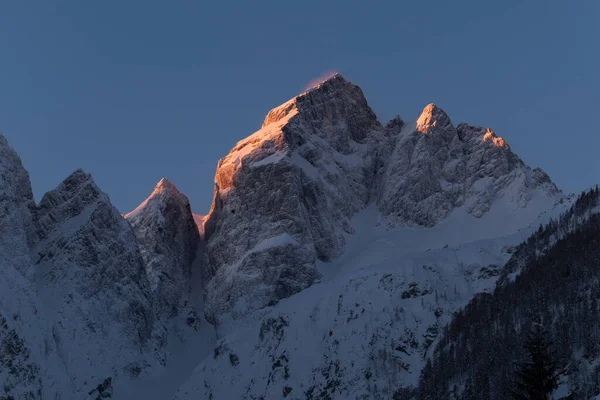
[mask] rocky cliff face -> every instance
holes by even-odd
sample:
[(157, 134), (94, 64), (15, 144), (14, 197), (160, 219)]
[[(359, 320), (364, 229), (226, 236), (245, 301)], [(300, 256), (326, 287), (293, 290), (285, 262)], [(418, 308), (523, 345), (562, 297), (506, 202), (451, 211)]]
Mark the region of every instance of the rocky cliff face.
[(0, 255), (6, 260), (11, 260), (10, 264), (19, 271), (22, 275), (30, 277), (32, 272), (27, 249), (34, 239), (34, 230), (33, 219), (35, 211), (35, 205), (28, 173), (23, 167), (20, 159), (16, 153), (8, 144), (4, 136), (0, 135), (0, 209), (2, 213), (2, 224), (0, 224), (0, 245), (3, 250)]
[[(443, 324), (476, 293), (491, 289), (512, 247), (531, 229), (530, 222), (547, 221), (560, 193), (545, 172), (527, 167), (490, 129), (464, 124), (453, 125), (447, 114), (433, 104), (426, 107), (415, 123), (406, 123), (397, 117), (382, 127), (359, 88), (338, 74), (268, 112), (260, 130), (240, 142), (218, 163), (212, 209), (207, 216), (192, 215), (188, 199), (166, 180), (159, 182), (151, 196), (124, 219), (87, 174), (79, 169), (35, 205), (28, 176), (17, 155), (0, 135), (0, 343), (0, 398), (82, 398), (103, 396), (126, 380), (159, 371), (166, 363), (166, 342), (176, 348), (189, 339), (201, 342), (215, 333), (195, 312), (202, 308), (218, 334), (226, 333), (215, 350), (180, 393), (181, 399), (196, 394), (229, 398), (258, 398), (262, 396), (347, 396), (358, 393), (377, 398), (390, 398), (398, 383), (414, 385), (424, 358)], [(205, 290), (205, 303), (188, 291), (195, 253), (202, 253), (197, 265), (204, 282), (194, 281), (194, 294)], [(180, 312), (182, 299), (191, 308), (187, 316)], [(240, 325), (218, 324), (232, 316)], [(300, 337), (307, 337), (304, 347), (297, 344)], [(245, 328), (228, 332), (232, 325)], [(286, 302), (279, 301), (303, 291)]]
[(150, 287), (134, 232), (110, 202), (107, 195), (100, 191), (89, 175), (78, 169), (54, 190), (46, 194), (41, 201), (37, 211), (38, 239), (32, 250), (35, 264), (37, 293), (43, 313), (51, 317), (46, 328), (51, 334), (51, 344), (70, 377), (70, 385), (73, 391), (90, 390), (101, 380), (109, 378), (133, 377), (141, 373), (151, 361), (140, 355), (146, 352), (151, 353), (160, 349), (160, 338), (154, 338), (155, 325)]
[(446, 112), (431, 103), (423, 111), (411, 132), (399, 136), (385, 170), (382, 187), (377, 203), (383, 215), (387, 216), (393, 224), (404, 224), (430, 227), (444, 219), (455, 209), (463, 208), (472, 216), (478, 218), (490, 210), (494, 202), (503, 199), (514, 208), (525, 208), (534, 195), (552, 197), (560, 192), (544, 172), (538, 169), (532, 171), (511, 150), (506, 142), (489, 129), (462, 123), (455, 128)]
[(14, 396), (16, 398), (37, 398), (41, 395), (43, 371), (37, 354), (41, 349), (41, 342), (39, 333), (35, 331), (36, 321), (40, 319), (34, 288), (32, 280), (33, 272), (29, 246), (34, 236), (33, 216), (36, 210), (28, 174), (22, 165), (20, 158), (8, 144), (4, 136), (0, 135), (0, 209), (2, 213), (0, 220), (0, 380), (3, 384), (0, 388), (0, 397)]
[(215, 179), (216, 188), (213, 209), (205, 226), (207, 262), (206, 277), (212, 277), (207, 286), (206, 310), (210, 314), (232, 313), (238, 316), (275, 302), (307, 287), (320, 277), (315, 267), (315, 260), (330, 260), (340, 254), (345, 242), (343, 234), (353, 232), (348, 218), (369, 202), (371, 182), (375, 174), (376, 154), (373, 150), (382, 129), (359, 88), (337, 76), (270, 111), (265, 119), (262, 129), (236, 145), (228, 155), (219, 161)]
[(431, 227), (445, 219), (454, 211), (465, 212), (472, 218), (480, 218), (496, 204), (513, 209), (525, 209), (533, 197), (549, 198), (549, 205), (559, 191), (541, 169), (531, 170), (512, 152), (507, 144), (490, 130), (465, 124), (454, 126), (445, 112), (431, 103), (425, 108), (415, 124), (406, 124), (397, 116), (383, 128), (368, 105), (360, 89), (338, 74), (269, 112), (260, 130), (237, 144), (226, 157), (219, 161), (215, 178), (215, 194), (212, 210), (205, 225), (207, 243), (205, 276), (207, 280), (207, 311), (209, 315), (229, 314), (237, 317), (291, 295), (309, 286), (320, 277), (314, 267), (317, 260), (329, 261), (339, 256), (345, 244), (345, 235), (354, 232), (349, 218), (372, 203), (381, 211), (381, 220), (389, 226)]
[(191, 273), (191, 265), (195, 257), (200, 238), (197, 225), (194, 220), (187, 197), (179, 192), (175, 186), (166, 179), (162, 179), (156, 186), (151, 195), (133, 211), (125, 216), (133, 228), (139, 243), (147, 274), (155, 303), (155, 307), (159, 317), (167, 317), (177, 313), (180, 307), (180, 301), (184, 293), (189, 286)]
[(107, 379), (114, 380), (130, 379), (159, 364), (162, 359), (162, 344), (165, 329), (154, 318), (150, 287), (136, 238), (131, 227), (111, 204), (107, 196), (95, 184), (90, 175), (78, 170), (61, 183), (58, 188), (46, 194), (38, 206), (34, 203), (28, 175), (15, 152), (9, 147), (4, 137), (0, 136), (0, 200), (3, 212), (0, 234), (0, 378), (4, 384), (0, 391), (0, 397), (32, 399), (43, 398), (87, 398), (87, 394)]

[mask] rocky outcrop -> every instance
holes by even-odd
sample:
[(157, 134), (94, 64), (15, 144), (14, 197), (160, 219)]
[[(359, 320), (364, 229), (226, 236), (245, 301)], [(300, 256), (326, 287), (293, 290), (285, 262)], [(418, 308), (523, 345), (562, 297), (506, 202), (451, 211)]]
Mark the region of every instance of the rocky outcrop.
[(166, 179), (162, 179), (156, 186), (151, 195), (133, 211), (125, 216), (132, 226), (137, 237), (155, 303), (157, 314), (162, 317), (168, 317), (178, 312), (182, 296), (189, 286), (191, 271), (191, 265), (195, 257), (200, 238), (197, 226), (191, 212), (189, 201), (186, 196), (180, 193), (175, 186)]
[(36, 322), (44, 317), (39, 315), (33, 281), (33, 271), (29, 247), (34, 237), (34, 222), (35, 206), (28, 174), (23, 167), (20, 159), (4, 137), (0, 134), (0, 208), (1, 212), (0, 223), (0, 383), (0, 398), (23, 398), (40, 399), (43, 382), (43, 373), (39, 355), (42, 342), (40, 333), (36, 331)]
[(35, 213), (35, 206), (29, 176), (16, 152), (9, 145), (4, 136), (0, 135), (0, 208), (2, 217), (0, 227), (0, 247), (2, 251), (0, 255), (5, 261), (3, 265), (10, 259), (10, 264), (25, 276), (31, 277), (31, 266), (28, 254), (28, 247), (34, 239), (34, 232), (33, 217)]
[(489, 129), (462, 123), (455, 128), (446, 112), (431, 103), (424, 109), (412, 131), (405, 135), (399, 135), (392, 154), (387, 164), (377, 204), (383, 215), (388, 217), (392, 224), (404, 224), (430, 227), (444, 219), (454, 210), (463, 207), (470, 216), (478, 218), (490, 210), (494, 202), (503, 199), (512, 207), (526, 207), (536, 190), (548, 198), (560, 193), (544, 172), (538, 169), (532, 171), (511, 150), (506, 142)]
[(51, 334), (51, 344), (68, 373), (73, 391), (90, 390), (87, 386), (99, 377), (132, 377), (142, 372), (151, 361), (145, 359), (144, 353), (151, 353), (160, 349), (160, 338), (154, 338), (155, 326), (150, 287), (136, 238), (130, 225), (111, 204), (107, 195), (100, 191), (89, 174), (78, 169), (57, 187), (43, 197), (37, 210), (38, 240), (33, 249), (38, 296), (43, 314), (51, 316), (46, 328)]
[(525, 208), (536, 192), (549, 199), (560, 192), (541, 170), (531, 170), (511, 151), (509, 146), (489, 129), (462, 124), (455, 128), (446, 112), (432, 104), (428, 105), (414, 124), (405, 124), (398, 116), (382, 128), (360, 90), (338, 74), (269, 112), (260, 130), (237, 144), (226, 157), (219, 161), (215, 178), (215, 194), (212, 208), (204, 226), (207, 243), (204, 276), (208, 281), (206, 307), (209, 315), (228, 314), (240, 316), (304, 289), (320, 277), (314, 267), (316, 260), (328, 261), (337, 258), (345, 244), (344, 234), (353, 232), (349, 218), (370, 204), (375, 204), (389, 226), (432, 227), (456, 210), (463, 210), (472, 217), (480, 218), (499, 200), (509, 207)]
[(329, 260), (340, 254), (345, 242), (343, 234), (352, 230), (349, 218), (368, 203), (376, 162), (375, 146), (383, 131), (359, 88), (337, 75), (269, 112), (260, 130), (236, 145), (226, 157), (220, 160), (215, 177), (216, 188), (212, 211), (205, 227), (207, 242), (206, 277), (212, 277), (207, 286), (206, 308), (209, 314), (231, 313), (239, 315), (275, 302), (307, 287), (320, 277), (314, 266), (316, 259)]
[(95, 184), (89, 174), (78, 169), (54, 190), (46, 194), (38, 206), (34, 203), (28, 175), (16, 153), (9, 146), (4, 137), (0, 135), (0, 206), (3, 212), (0, 224), (0, 379), (0, 398), (36, 399), (47, 398), (86, 398), (83, 394), (92, 390), (96, 379), (128, 379), (159, 363), (162, 359), (163, 328), (154, 318), (150, 288), (137, 240), (131, 227), (111, 204), (109, 199)]

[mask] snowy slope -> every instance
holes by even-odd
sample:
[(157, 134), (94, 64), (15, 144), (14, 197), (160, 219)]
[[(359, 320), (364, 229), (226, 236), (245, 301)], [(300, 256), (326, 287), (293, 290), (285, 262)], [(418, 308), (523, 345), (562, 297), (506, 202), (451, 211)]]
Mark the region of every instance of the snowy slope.
[(470, 230), (471, 240), (510, 233), (535, 217), (530, 211), (548, 208), (560, 197), (560, 192), (543, 171), (527, 167), (504, 141), (488, 129), (462, 124), (455, 128), (447, 114), (433, 104), (427, 105), (415, 123), (406, 124), (397, 116), (384, 127), (379, 123), (359, 88), (337, 74), (269, 112), (261, 129), (239, 143), (219, 162), (215, 176), (215, 194), (212, 208), (205, 222), (206, 252), (205, 275), (210, 278), (206, 285), (206, 311), (211, 321), (217, 324), (230, 317), (238, 318), (301, 291), (319, 279), (316, 262), (336, 260), (345, 246), (345, 235), (354, 231), (350, 217), (374, 204), (384, 217), (380, 222), (389, 227), (430, 227), (441, 224), (447, 228), (448, 235), (465, 242), (465, 238), (455, 232), (458, 224), (469, 226), (486, 214), (502, 220), (494, 229), (483, 231)]
[(384, 127), (377, 122), (360, 90), (337, 75), (269, 112), (261, 130), (239, 142), (217, 167), (215, 197), (206, 225), (207, 250), (205, 264), (212, 279), (206, 283), (206, 313), (223, 338), (179, 392), (177, 398), (345, 398), (363, 395), (388, 399), (395, 390), (415, 384), (426, 353), (451, 314), (478, 293), (492, 288), (513, 248), (551, 215), (557, 215), (569, 203), (542, 170), (529, 168), (492, 130), (462, 123), (455, 127), (443, 110), (430, 103), (414, 123), (405, 123), (397, 116)]
[(530, 213), (529, 225), (502, 237), (473, 241), (471, 235), (480, 235), (487, 230), (491, 236), (501, 220), (487, 215), (454, 234), (444, 225), (428, 228), (401, 228), (389, 230), (378, 223), (382, 217), (374, 206), (358, 214), (352, 221), (356, 234), (347, 236), (346, 252), (332, 263), (320, 263), (319, 268), (323, 274), (322, 281), (272, 307), (256, 312), (243, 321), (231, 321), (230, 325), (222, 325), (219, 330), (223, 336), (212, 353), (198, 367), (191, 378), (178, 392), (176, 399), (283, 398), (286, 392), (291, 399), (320, 398), (345, 399), (369, 395), (376, 399), (387, 399), (402, 386), (415, 386), (427, 352), (444, 324), (448, 322), (453, 312), (467, 303), (475, 293), (488, 290), (493, 287), (503, 265), (508, 259), (514, 246), (526, 238), (539, 225), (569, 207), (569, 200), (546, 208), (544, 203)]

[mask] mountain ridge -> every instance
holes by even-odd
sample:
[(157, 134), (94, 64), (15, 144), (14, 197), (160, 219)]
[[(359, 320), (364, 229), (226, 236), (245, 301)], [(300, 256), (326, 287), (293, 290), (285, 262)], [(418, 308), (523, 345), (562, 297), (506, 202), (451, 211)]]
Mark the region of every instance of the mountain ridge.
[[(393, 382), (411, 386), (443, 324), (476, 293), (490, 290), (498, 278), (500, 266), (509, 258), (508, 249), (524, 238), (534, 222), (544, 221), (569, 204), (544, 171), (529, 168), (493, 130), (464, 123), (454, 126), (445, 111), (431, 103), (412, 124), (397, 116), (382, 126), (360, 88), (336, 74), (268, 112), (260, 130), (240, 141), (218, 162), (212, 207), (208, 215), (193, 214), (187, 197), (164, 177), (137, 208), (122, 216), (85, 171), (78, 169), (35, 204), (28, 175), (17, 155), (0, 134), (0, 204), (7, 212), (0, 230), (0, 260), (3, 264), (0, 303), (0, 337), (7, 345), (0, 348), (0, 377), (8, 382), (4, 394), (34, 398), (71, 397), (77, 393), (122, 396), (156, 377), (169, 377), (168, 387), (181, 387), (176, 398), (187, 398), (190, 393), (246, 398), (250, 396), (314, 395), (337, 397), (356, 392), (382, 399), (393, 390)], [(196, 349), (202, 380), (194, 373), (182, 386), (173, 376), (188, 344)], [(309, 334), (305, 349), (297, 349), (294, 338)], [(404, 330), (400, 337), (392, 327)]]
[[(504, 199), (508, 208), (527, 208), (530, 201), (556, 200), (560, 192), (543, 171), (530, 169), (513, 153), (508, 145), (491, 130), (462, 123), (455, 127), (446, 113), (434, 104), (427, 105), (414, 124), (405, 124), (398, 116), (383, 127), (368, 104), (360, 88), (337, 74), (269, 111), (260, 130), (240, 141), (218, 163), (215, 179), (215, 195), (205, 226), (206, 250), (205, 275), (211, 278), (207, 287), (207, 308), (215, 307), (215, 315), (230, 312), (235, 318), (295, 293), (320, 279), (314, 267), (316, 260), (327, 261), (338, 257), (345, 245), (344, 234), (353, 232), (349, 218), (372, 203), (377, 205), (388, 225), (431, 227), (445, 219), (455, 210), (463, 208), (473, 217), (479, 218), (490, 210), (494, 202)], [(243, 304), (239, 303), (256, 284), (262, 288)], [(262, 247), (258, 254), (253, 247), (273, 239), (270, 248)], [(286, 261), (275, 255), (285, 245)], [(286, 269), (286, 263), (295, 265), (293, 270)], [(292, 239), (278, 242), (282, 235)], [(232, 276), (240, 277), (238, 284)], [(258, 263), (264, 267), (252, 268)]]

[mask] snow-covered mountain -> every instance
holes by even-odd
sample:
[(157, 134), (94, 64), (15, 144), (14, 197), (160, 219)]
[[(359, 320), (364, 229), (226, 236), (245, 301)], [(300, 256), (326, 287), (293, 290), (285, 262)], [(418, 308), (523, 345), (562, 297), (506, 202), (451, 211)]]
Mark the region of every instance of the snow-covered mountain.
[(0, 204), (5, 212), (0, 229), (0, 376), (7, 383), (0, 395), (18, 398), (99, 398), (110, 393), (113, 398), (242, 399), (339, 399), (356, 398), (385, 399), (417, 385), (420, 372), (444, 327), (475, 294), (492, 290), (516, 246), (537, 228), (570, 207), (571, 198), (563, 196), (543, 170), (529, 168), (492, 130), (462, 123), (455, 126), (442, 109), (430, 103), (412, 124), (397, 117), (383, 126), (369, 106), (360, 88), (337, 74), (267, 113), (260, 130), (238, 143), (217, 165), (213, 204), (208, 215), (192, 214), (188, 199), (167, 180), (161, 180), (149, 197), (130, 213), (121, 216), (87, 173), (78, 170), (35, 205), (28, 176), (18, 157), (0, 135)]
[[(529, 168), (490, 130), (461, 123), (455, 128), (446, 114), (434, 104), (427, 105), (415, 123), (404, 123), (398, 116), (383, 127), (375, 119), (360, 90), (337, 75), (269, 112), (261, 129), (236, 145), (217, 167), (215, 199), (207, 225), (206, 267), (215, 275), (207, 285), (206, 309), (223, 337), (178, 393), (177, 399), (208, 398), (272, 399), (361, 398), (386, 399), (416, 384), (427, 353), (451, 315), (477, 293), (492, 289), (513, 248), (541, 224), (565, 210), (569, 203), (542, 170)], [(292, 283), (273, 274), (274, 270)]]
[(177, 313), (181, 305), (182, 296), (190, 285), (191, 273), (191, 265), (195, 258), (200, 238), (197, 226), (191, 211), (189, 201), (185, 195), (181, 194), (173, 184), (166, 179), (162, 179), (148, 198), (133, 211), (125, 215), (125, 219), (131, 224), (137, 237), (144, 262), (151, 289), (154, 293), (155, 307), (159, 316), (167, 317)]
[(121, 375), (136, 377), (153, 362), (141, 354), (160, 352), (162, 330), (155, 324), (150, 287), (136, 238), (131, 227), (111, 204), (107, 195), (100, 191), (90, 176), (81, 170), (77, 170), (52, 191), (48, 192), (41, 200), (36, 215), (38, 239), (32, 249), (35, 272), (35, 283), (41, 311), (50, 317), (46, 329), (51, 333), (53, 346), (61, 363), (67, 371), (73, 392), (78, 393), (91, 383), (99, 384), (108, 378), (114, 379)]
[(39, 398), (42, 388), (43, 371), (40, 357), (43, 347), (38, 323), (40, 314), (38, 309), (33, 281), (33, 265), (30, 254), (30, 247), (34, 240), (34, 221), (35, 205), (28, 174), (22, 165), (20, 158), (8, 144), (4, 136), (0, 135), (0, 208), (2, 212), (0, 227), (0, 382), (4, 383), (0, 392), (4, 396), (12, 395), (16, 398)]
[(88, 174), (78, 169), (54, 190), (46, 194), (38, 206), (34, 203), (28, 176), (19, 159), (4, 138), (0, 136), (2, 202), (4, 213), (0, 230), (1, 283), (0, 288), (1, 337), (0, 375), (4, 383), (2, 395), (8, 398), (87, 398), (97, 392), (110, 393), (113, 380), (132, 379), (150, 369), (159, 368), (164, 359), (161, 348), (165, 329), (154, 318), (150, 288), (136, 238), (131, 227), (111, 204), (106, 194), (100, 191)]
[(207, 285), (206, 311), (214, 321), (228, 314), (238, 318), (306, 288), (320, 278), (315, 268), (317, 260), (329, 261), (338, 257), (344, 249), (345, 234), (355, 232), (349, 218), (374, 203), (388, 225), (431, 227), (455, 213), (461, 213), (467, 221), (493, 211), (505, 214), (507, 220), (487, 232), (486, 238), (510, 233), (532, 221), (538, 211), (551, 206), (560, 192), (541, 169), (531, 170), (513, 153), (505, 142), (488, 129), (461, 124), (456, 129), (442, 109), (431, 104), (425, 107), (415, 124), (406, 124), (398, 117), (382, 128), (360, 89), (338, 74), (269, 112), (260, 130), (238, 143), (227, 156), (219, 161), (215, 178), (215, 197), (206, 227), (207, 246), (205, 267), (212, 278)]
[(377, 203), (382, 213), (396, 223), (414, 224), (427, 227), (432, 226), (444, 219), (454, 210), (461, 207), (471, 216), (478, 218), (490, 210), (493, 204), (501, 198), (512, 207), (526, 208), (536, 195), (551, 198), (559, 191), (545, 173), (538, 168), (532, 170), (524, 164), (503, 139), (496, 136), (491, 129), (461, 123), (455, 128), (447, 114), (435, 105), (429, 103), (407, 135), (399, 135), (383, 173), (384, 179)]
[[(389, 230), (377, 222), (382, 217), (374, 206), (360, 213), (352, 220), (356, 233), (347, 237), (347, 248), (341, 257), (331, 262), (318, 262), (318, 269), (324, 274), (321, 282), (272, 306), (252, 313), (247, 318), (220, 329), (222, 337), (178, 393), (176, 399), (259, 399), (289, 398), (294, 399), (353, 399), (358, 398), (389, 399), (400, 389), (417, 385), (420, 371), (427, 355), (455, 311), (466, 304), (475, 294), (492, 289), (513, 249), (542, 223), (557, 215), (566, 208), (569, 201), (556, 205), (529, 225), (510, 235), (492, 239), (454, 244), (445, 225), (429, 228), (400, 228)], [(482, 226), (475, 224), (465, 227), (476, 229), (499, 221), (483, 217)]]

